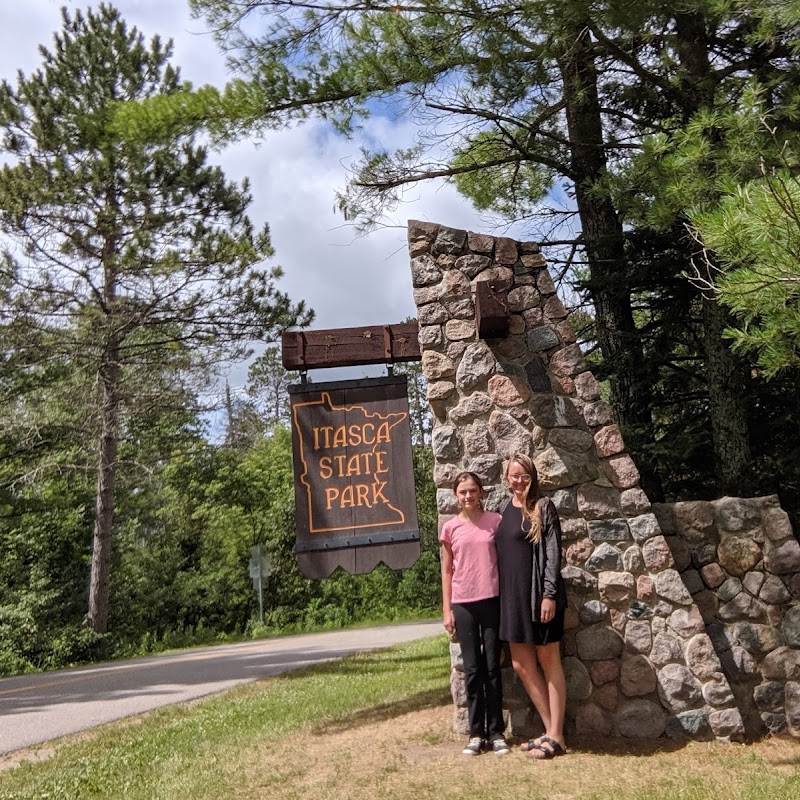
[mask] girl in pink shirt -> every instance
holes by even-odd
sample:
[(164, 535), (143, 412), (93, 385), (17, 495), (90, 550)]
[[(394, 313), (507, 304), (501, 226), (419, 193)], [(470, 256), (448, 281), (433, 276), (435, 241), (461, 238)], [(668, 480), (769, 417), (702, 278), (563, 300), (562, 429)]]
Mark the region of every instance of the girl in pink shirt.
[(458, 514), (444, 524), (440, 533), (444, 627), (451, 636), (455, 633), (461, 648), (465, 677), (470, 729), (470, 740), (462, 752), (466, 755), (479, 755), (485, 743), (498, 755), (506, 755), (509, 749), (504, 737), (499, 628), (500, 614), (498, 568), (493, 534), (502, 518), (500, 514), (484, 511), (482, 506), (483, 488), (478, 476), (471, 472), (462, 472), (455, 479), (453, 488), (460, 510)]

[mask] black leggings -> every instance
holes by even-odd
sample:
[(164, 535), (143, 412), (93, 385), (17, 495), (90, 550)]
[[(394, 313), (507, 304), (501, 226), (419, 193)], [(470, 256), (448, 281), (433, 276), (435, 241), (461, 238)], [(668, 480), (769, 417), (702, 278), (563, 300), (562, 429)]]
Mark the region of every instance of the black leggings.
[(498, 596), (473, 602), (452, 605), (459, 645), (460, 643), (465, 675), (470, 731), (470, 736), (492, 739), (502, 735), (505, 727), (502, 709), (502, 685), (500, 665), (501, 643), (499, 636), (499, 625), (500, 609)]

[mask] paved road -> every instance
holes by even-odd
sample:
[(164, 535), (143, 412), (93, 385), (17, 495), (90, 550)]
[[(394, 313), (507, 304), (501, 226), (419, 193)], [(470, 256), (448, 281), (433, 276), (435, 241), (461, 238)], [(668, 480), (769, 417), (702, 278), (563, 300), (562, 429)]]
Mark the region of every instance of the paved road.
[(124, 661), (89, 667), (0, 679), (0, 755), (108, 722), (170, 704), (178, 703), (222, 691), (236, 685), (285, 672), (300, 667), (440, 633), (442, 629), (440, 621), (327, 632), (191, 650), (162, 656)]

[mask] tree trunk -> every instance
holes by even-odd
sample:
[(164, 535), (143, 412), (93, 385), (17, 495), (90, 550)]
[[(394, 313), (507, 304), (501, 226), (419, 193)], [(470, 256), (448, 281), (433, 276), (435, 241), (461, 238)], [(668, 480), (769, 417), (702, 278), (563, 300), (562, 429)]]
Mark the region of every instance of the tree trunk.
[[(723, 339), (722, 334), (728, 322), (727, 313), (714, 298), (702, 298), (703, 351), (708, 388), (709, 406), (715, 461), (715, 472), (722, 490), (727, 493), (740, 494), (748, 491), (746, 472), (750, 459), (748, 397), (749, 390), (747, 364), (734, 355)], [(676, 14), (677, 47), (681, 62), (681, 90), (679, 98), (686, 122), (703, 107), (713, 108), (715, 87), (708, 49), (705, 18), (699, 13)], [(708, 185), (713, 186), (717, 176), (709, 164)], [(716, 199), (709, 195), (708, 203)]]
[(102, 395), (100, 414), (101, 425), (99, 441), (95, 510), (87, 623), (97, 633), (107, 632), (110, 586), (110, 569), (112, 550), (112, 531), (118, 435), (119, 391), (120, 368), (118, 344), (113, 340), (105, 350), (99, 373)]
[[(601, 188), (607, 171), (602, 119), (597, 87), (597, 75), (590, 35), (585, 25), (575, 24), (567, 40), (564, 55), (558, 60), (563, 81), (567, 123), (571, 152), (571, 174), (574, 184), (590, 278), (589, 288), (595, 310), (598, 342), (611, 379), (611, 403), (620, 424), (629, 428), (636, 438), (652, 439), (650, 393), (643, 349), (633, 316), (623, 228), (611, 199)], [(660, 498), (662, 490), (657, 474), (643, 461), (639, 463), (642, 472), (642, 484), (655, 500)]]
[(644, 381), (639, 373), (644, 362), (642, 346), (634, 321), (627, 275), (623, 228), (610, 198), (600, 190), (607, 171), (596, 71), (590, 35), (584, 25), (576, 25), (559, 62), (563, 80), (567, 122), (571, 151), (571, 168), (590, 276), (590, 289), (595, 307), (599, 346), (612, 374), (612, 405), (621, 424), (632, 425), (649, 423), (651, 419), (649, 396), (643, 389)]
[(707, 379), (716, 472), (722, 489), (727, 494), (740, 495), (747, 492), (746, 474), (751, 458), (748, 418), (746, 365), (733, 354), (723, 339), (722, 334), (728, 322), (726, 312), (714, 298), (703, 298), (705, 373)]
[[(102, 261), (103, 269), (102, 309), (104, 316), (103, 336), (104, 346), (98, 370), (100, 397), (99, 418), (100, 422), (94, 522), (87, 621), (90, 628), (98, 633), (106, 633), (108, 625), (113, 520), (117, 456), (121, 369), (120, 356), (121, 334), (115, 318), (118, 283), (115, 261), (118, 247), (118, 232), (112, 228), (104, 238)], [(119, 210), (119, 202), (113, 183), (106, 186), (106, 200), (115, 220)]]

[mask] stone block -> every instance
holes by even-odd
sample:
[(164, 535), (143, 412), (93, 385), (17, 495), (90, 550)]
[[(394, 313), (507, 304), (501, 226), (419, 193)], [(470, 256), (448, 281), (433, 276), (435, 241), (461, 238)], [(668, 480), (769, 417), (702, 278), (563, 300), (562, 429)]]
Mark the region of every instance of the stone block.
[(622, 653), (624, 646), (623, 640), (618, 633), (606, 625), (598, 624), (578, 631), (576, 635), (577, 655), (582, 661), (605, 660), (617, 658)]
[(709, 722), (715, 736), (722, 739), (738, 740), (742, 740), (745, 734), (744, 724), (739, 710), (735, 708), (728, 708), (730, 709), (716, 710), (709, 712)]
[(767, 553), (764, 560), (764, 564), (766, 569), (774, 574), (781, 575), (800, 572), (800, 544), (794, 539), (790, 539), (777, 546), (772, 547)]
[(740, 579), (735, 577), (732, 577), (723, 582), (723, 584), (717, 589), (717, 595), (721, 602), (725, 603), (733, 599), (741, 593), (742, 589), (742, 583)]
[(721, 672), (722, 668), (720, 661), (714, 649), (710, 637), (704, 633), (692, 637), (687, 643), (685, 652), (687, 665), (694, 675), (701, 681), (708, 681)]
[(783, 636), (776, 628), (770, 625), (742, 622), (733, 625), (733, 632), (739, 644), (752, 654), (758, 656), (764, 655), (776, 649), (784, 644)]
[(629, 573), (614, 571), (604, 571), (598, 575), (598, 589), (601, 599), (609, 605), (628, 605), (636, 596), (635, 578)]
[(618, 425), (614, 424), (603, 427), (595, 433), (594, 438), (596, 453), (599, 458), (604, 458), (622, 453), (625, 447), (621, 432)]
[(603, 740), (613, 735), (614, 731), (614, 718), (608, 711), (593, 703), (584, 703), (577, 711), (575, 719), (575, 733), (580, 737), (597, 740)]
[(467, 231), (441, 226), (437, 234), (431, 249), (434, 254), (443, 254), (460, 255), (465, 248), (467, 241)]
[(662, 667), (669, 663), (676, 662), (683, 660), (683, 647), (680, 639), (671, 633), (665, 632), (655, 636), (650, 654), (650, 661), (657, 667)]
[(580, 622), (585, 625), (591, 625), (598, 622), (606, 621), (608, 618), (608, 606), (598, 600), (590, 600), (583, 604), (580, 609), (579, 616)]
[(620, 571), (622, 568), (622, 552), (617, 548), (604, 541), (599, 544), (585, 563), (585, 569), (590, 572), (595, 573), (606, 571)]
[(732, 536), (725, 536), (717, 547), (717, 555), (720, 565), (732, 576), (742, 576), (751, 570), (762, 559), (762, 551), (756, 542), (751, 539), (739, 538)]
[(620, 494), (620, 501), (622, 512), (627, 515), (639, 515), (650, 511), (651, 507), (650, 501), (644, 491), (638, 487), (624, 490)]
[(623, 518), (618, 519), (602, 520), (588, 520), (587, 525), (589, 537), (593, 542), (622, 542), (631, 538), (627, 520)]
[(672, 554), (665, 537), (659, 535), (645, 541), (642, 547), (642, 551), (646, 568), (651, 572), (655, 573), (674, 567), (674, 562)]
[(609, 660), (602, 660), (594, 661), (590, 667), (591, 678), (594, 685), (599, 687), (610, 683), (616, 681), (620, 671), (620, 662), (614, 658)]
[(634, 574), (642, 573), (645, 569), (644, 558), (640, 547), (634, 544), (626, 548), (622, 554), (624, 569)]
[(667, 737), (680, 741), (691, 739), (697, 741), (709, 741), (715, 738), (710, 724), (707, 709), (697, 709), (680, 713), (668, 718), (666, 722), (665, 731)]
[(782, 630), (786, 645), (792, 648), (800, 648), (800, 603), (789, 609), (785, 614), (783, 618)]
[(718, 563), (712, 563), (705, 566), (699, 571), (704, 581), (709, 588), (714, 589), (720, 586), (726, 580), (727, 576)]
[(736, 533), (751, 530), (761, 524), (761, 513), (759, 509), (752, 506), (746, 499), (731, 497), (724, 497), (713, 502), (718, 529)]
[(703, 684), (702, 691), (704, 699), (709, 706), (716, 708), (721, 708), (733, 706), (735, 702), (734, 696), (729, 683), (726, 677), (721, 673), (716, 675), (710, 680)]
[(600, 463), (601, 469), (610, 482), (617, 488), (622, 490), (634, 487), (639, 483), (639, 473), (631, 457), (626, 454), (620, 454), (601, 460)]
[(675, 714), (692, 709), (702, 705), (703, 701), (701, 685), (688, 668), (682, 664), (670, 663), (661, 668), (657, 673), (658, 692), (664, 706)]
[(767, 681), (753, 688), (753, 699), (757, 708), (761, 711), (782, 711), (784, 704), (785, 686), (784, 682), (774, 681)]
[(791, 601), (791, 595), (783, 582), (778, 576), (772, 575), (767, 575), (761, 587), (758, 596), (763, 602), (771, 604), (782, 604)]
[(626, 701), (621, 704), (614, 717), (617, 729), (622, 736), (629, 738), (645, 739), (650, 738), (654, 739), (661, 737), (665, 730), (666, 720), (666, 715), (663, 709), (657, 704), (645, 699), (635, 699)]
[(658, 595), (671, 603), (682, 605), (688, 605), (692, 604), (692, 598), (677, 571), (673, 569), (666, 569), (655, 574), (654, 578), (655, 588)]
[(591, 373), (587, 371), (573, 377), (577, 395), (581, 400), (589, 402), (597, 400), (600, 395), (600, 388), (599, 384)]
[(688, 638), (694, 634), (704, 632), (705, 628), (705, 624), (699, 611), (696, 606), (687, 609), (680, 608), (671, 613), (668, 618), (668, 626), (680, 636), (684, 638)]
[(592, 682), (588, 671), (582, 662), (576, 658), (572, 657), (565, 657), (562, 662), (567, 686), (567, 697), (570, 702), (587, 700), (592, 692)]
[(620, 690), (626, 697), (637, 697), (647, 695), (656, 690), (657, 683), (655, 670), (647, 658), (642, 654), (623, 656), (620, 674)]
[(785, 685), (784, 704), (784, 709), (789, 730), (795, 736), (800, 735), (800, 682), (792, 681), (788, 681)]
[(699, 543), (710, 540), (718, 541), (714, 510), (711, 503), (704, 501), (685, 501), (673, 504), (672, 509), (676, 527), (676, 533), (691, 543)]
[(597, 579), (586, 571), (578, 567), (570, 566), (562, 567), (561, 573), (568, 590), (572, 593), (581, 595), (596, 589), (597, 585)]
[(788, 514), (783, 510), (779, 508), (773, 508), (768, 510), (764, 514), (762, 524), (767, 538), (774, 543), (780, 543), (793, 537), (793, 531)]

